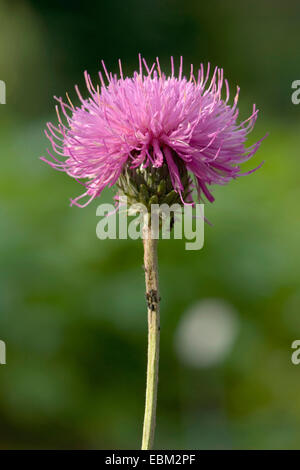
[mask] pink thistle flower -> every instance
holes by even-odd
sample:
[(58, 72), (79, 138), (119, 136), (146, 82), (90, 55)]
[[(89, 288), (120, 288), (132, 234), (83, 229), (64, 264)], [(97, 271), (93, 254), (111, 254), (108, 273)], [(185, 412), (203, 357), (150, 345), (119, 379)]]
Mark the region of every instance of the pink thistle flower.
[[(83, 208), (102, 192), (105, 187), (110, 187), (117, 183), (124, 169), (128, 168), (131, 173), (139, 169), (155, 171), (163, 167), (167, 168), (171, 186), (183, 203), (192, 202), (192, 188), (196, 186), (199, 200), (204, 196), (211, 202), (215, 200), (208, 187), (217, 184), (224, 184), (241, 175), (239, 164), (251, 158), (259, 148), (262, 139), (247, 149), (245, 145), (247, 136), (253, 128), (259, 113), (254, 104), (252, 115), (242, 123), (237, 124), (239, 87), (232, 105), (229, 104), (229, 86), (223, 75), (223, 70), (216, 67), (209, 83), (210, 64), (205, 72), (202, 63), (195, 77), (192, 64), (189, 78), (184, 77), (181, 57), (178, 76), (175, 76), (173, 58), (171, 58), (171, 76), (167, 77), (161, 70), (158, 58), (154, 64), (149, 68), (145, 60), (139, 56), (139, 71), (135, 71), (132, 78), (123, 77), (121, 64), (119, 60), (120, 76), (109, 74), (102, 60), (107, 83), (99, 71), (100, 84), (95, 88), (88, 73), (84, 73), (89, 97), (84, 99), (76, 86), (76, 90), (81, 103), (80, 107), (74, 107), (68, 96), (68, 102), (64, 102), (61, 98), (56, 98), (61, 109), (57, 105), (58, 122), (57, 127), (48, 122), (45, 132), (57, 157), (48, 152), (52, 159), (41, 158), (57, 170), (63, 171), (83, 184), (87, 190), (82, 194), (70, 202)], [(186, 172), (194, 178), (194, 185), (191, 178), (184, 178)], [(86, 196), (88, 201), (82, 203), (78, 202)], [(221, 96), (225, 84), (225, 99)], [(248, 173), (255, 171), (261, 165)]]

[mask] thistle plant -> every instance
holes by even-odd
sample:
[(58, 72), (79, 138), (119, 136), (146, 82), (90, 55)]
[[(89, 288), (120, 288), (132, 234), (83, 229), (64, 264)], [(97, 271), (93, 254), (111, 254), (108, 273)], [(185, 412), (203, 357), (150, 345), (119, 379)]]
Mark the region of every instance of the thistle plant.
[(120, 60), (119, 65), (119, 75), (109, 73), (102, 61), (103, 73), (99, 71), (99, 83), (94, 85), (88, 73), (84, 73), (88, 94), (84, 99), (77, 86), (75, 87), (80, 103), (75, 107), (67, 94), (65, 100), (56, 97), (58, 124), (48, 123), (45, 132), (55, 152), (41, 158), (54, 168), (64, 172), (82, 184), (85, 189), (83, 193), (71, 200), (71, 205), (85, 207), (101, 194), (104, 188), (116, 186), (116, 205), (122, 196), (126, 196), (129, 204), (142, 203), (147, 209), (143, 221), (144, 262), (148, 319), (148, 354), (146, 398), (142, 445), (143, 450), (151, 449), (154, 441), (158, 376), (160, 323), (159, 303), (160, 299), (158, 276), (157, 240), (152, 237), (150, 211), (152, 204), (188, 204), (194, 206), (197, 202), (207, 200), (213, 203), (214, 199), (210, 189), (212, 185), (222, 185), (238, 177), (255, 171), (258, 167), (246, 173), (242, 173), (239, 165), (252, 157), (258, 149), (263, 139), (249, 147), (245, 146), (247, 136), (254, 127), (258, 113), (255, 104), (249, 118), (238, 124), (238, 88), (231, 106), (228, 81), (223, 77), (223, 70), (216, 67), (210, 75), (209, 63), (205, 71), (203, 64), (195, 74), (192, 64), (188, 78), (183, 75), (182, 57), (177, 74), (171, 57), (171, 72), (169, 77), (162, 72), (158, 58), (151, 66), (139, 55), (139, 67), (132, 77), (124, 77)]

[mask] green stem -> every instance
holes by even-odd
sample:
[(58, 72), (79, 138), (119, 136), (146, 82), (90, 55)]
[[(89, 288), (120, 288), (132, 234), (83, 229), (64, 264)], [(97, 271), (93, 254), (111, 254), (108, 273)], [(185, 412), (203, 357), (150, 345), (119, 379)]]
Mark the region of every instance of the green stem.
[(157, 255), (157, 240), (151, 238), (151, 225), (148, 221), (148, 213), (144, 225), (144, 261), (147, 305), (148, 313), (148, 356), (147, 373), (146, 396), (142, 445), (142, 450), (150, 450), (153, 446), (156, 420), (157, 387), (158, 383), (159, 349), (160, 325), (159, 302), (160, 301), (159, 292)]

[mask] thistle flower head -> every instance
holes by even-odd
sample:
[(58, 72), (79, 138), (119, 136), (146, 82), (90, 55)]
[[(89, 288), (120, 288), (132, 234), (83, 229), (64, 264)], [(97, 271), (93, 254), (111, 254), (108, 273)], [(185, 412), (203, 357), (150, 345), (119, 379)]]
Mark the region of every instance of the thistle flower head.
[(238, 89), (232, 104), (229, 104), (229, 84), (223, 77), (223, 70), (216, 67), (210, 79), (210, 67), (205, 71), (202, 64), (195, 74), (191, 65), (190, 76), (184, 77), (181, 57), (179, 71), (175, 74), (173, 58), (171, 58), (171, 73), (169, 77), (162, 73), (158, 58), (150, 68), (140, 55), (139, 68), (131, 77), (124, 77), (120, 61), (120, 75), (111, 75), (102, 61), (104, 73), (99, 72), (100, 83), (94, 86), (89, 75), (85, 71), (85, 79), (89, 95), (86, 99), (75, 86), (81, 105), (75, 107), (67, 96), (67, 100), (57, 99), (58, 125), (48, 123), (46, 133), (57, 156), (48, 152), (52, 159), (41, 158), (53, 167), (80, 181), (85, 187), (84, 193), (70, 202), (83, 208), (102, 192), (105, 187), (117, 184), (120, 190), (135, 200), (141, 200), (141, 193), (148, 200), (155, 195), (164, 197), (171, 192), (175, 198), (183, 203), (193, 203), (193, 188), (197, 189), (196, 199), (206, 197), (210, 202), (214, 200), (209, 187), (216, 184), (223, 184), (241, 175), (239, 164), (251, 158), (260, 146), (261, 140), (246, 149), (245, 143), (248, 133), (253, 129), (258, 112), (254, 105), (252, 115), (245, 121), (238, 124)]

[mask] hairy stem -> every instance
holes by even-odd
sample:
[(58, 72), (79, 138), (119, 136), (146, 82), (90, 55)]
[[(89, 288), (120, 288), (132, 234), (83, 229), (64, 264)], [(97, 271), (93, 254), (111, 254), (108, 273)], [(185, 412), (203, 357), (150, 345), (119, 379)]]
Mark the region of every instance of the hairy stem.
[(146, 396), (144, 422), (143, 429), (142, 450), (148, 450), (153, 448), (156, 419), (157, 385), (158, 385), (159, 347), (160, 325), (159, 303), (160, 299), (159, 294), (158, 271), (157, 252), (157, 240), (151, 238), (151, 224), (148, 220), (148, 213), (144, 222), (144, 234), (143, 238), (144, 248), (144, 265), (145, 271), (146, 293), (148, 316), (148, 354), (147, 373)]

